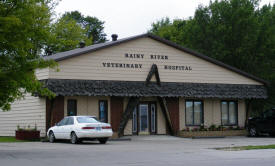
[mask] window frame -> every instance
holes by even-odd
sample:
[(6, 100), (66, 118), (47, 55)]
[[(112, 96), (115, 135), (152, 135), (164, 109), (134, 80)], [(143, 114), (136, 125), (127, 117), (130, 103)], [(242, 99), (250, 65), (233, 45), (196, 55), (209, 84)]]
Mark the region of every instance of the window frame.
[[(78, 113), (77, 108), (77, 100), (75, 99), (68, 99), (67, 102), (67, 116), (77, 116), (77, 111)], [(68, 105), (70, 101), (74, 101), (75, 103), (75, 115), (69, 115), (69, 112), (68, 107), (69, 109)]]
[[(204, 126), (204, 104), (203, 100), (197, 100), (187, 99), (189, 100), (185, 100), (185, 126), (191, 127), (194, 126), (201, 126), (202, 123)], [(198, 125), (194, 124), (194, 102), (201, 102), (201, 109), (202, 107), (201, 114), (201, 123)], [(187, 117), (186, 110), (187, 112), (186, 107), (186, 102), (192, 102), (192, 106), (193, 120), (192, 124), (187, 124), (187, 120), (186, 122)]]
[[(221, 126), (238, 126), (238, 101), (236, 100), (221, 100), (220, 105), (221, 120)], [(235, 118), (236, 122), (235, 124), (229, 124), (229, 104), (230, 102), (234, 102), (235, 103), (235, 107), (236, 119)], [(228, 119), (228, 124), (223, 124), (222, 117), (222, 102), (227, 102), (227, 113), (228, 117), (227, 121)]]
[(99, 100), (98, 103), (98, 121), (101, 122), (102, 122), (100, 118), (101, 116), (100, 117), (101, 113), (100, 108), (100, 103), (103, 102), (104, 102), (104, 105), (106, 113), (106, 121), (102, 123), (108, 123), (108, 100)]

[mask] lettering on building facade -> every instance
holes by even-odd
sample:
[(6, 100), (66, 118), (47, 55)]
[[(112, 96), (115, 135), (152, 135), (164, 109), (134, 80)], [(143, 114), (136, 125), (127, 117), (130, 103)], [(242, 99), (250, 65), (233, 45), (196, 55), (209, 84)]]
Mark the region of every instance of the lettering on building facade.
[(105, 62), (101, 63), (103, 64), (103, 67), (107, 67), (118, 68), (142, 68), (142, 64), (133, 64), (119, 63)]
[(138, 58), (143, 59), (144, 58), (144, 54), (133, 54), (125, 53), (125, 58)]
[[(138, 63), (122, 63), (108, 62), (104, 62), (102, 63), (103, 67), (112, 68), (125, 68), (140, 69), (142, 68), (142, 64)], [(191, 71), (192, 69), (192, 67), (190, 66), (186, 66), (178, 65), (180, 66), (174, 65), (165, 65), (163, 66), (165, 70), (173, 70), (178, 71), (176, 70), (183, 71)], [(137, 53), (125, 53), (124, 56), (125, 58), (130, 59), (145, 59), (146, 57), (146, 55)], [(150, 54), (149, 56), (148, 54), (148, 58), (154, 60), (168, 60), (168, 56), (166, 55)]]
[(150, 55), (150, 58), (153, 59), (158, 59), (167, 60), (168, 58), (168, 56), (164, 55)]
[(164, 69), (171, 70), (192, 70), (192, 67), (190, 66), (178, 66), (164, 65)]

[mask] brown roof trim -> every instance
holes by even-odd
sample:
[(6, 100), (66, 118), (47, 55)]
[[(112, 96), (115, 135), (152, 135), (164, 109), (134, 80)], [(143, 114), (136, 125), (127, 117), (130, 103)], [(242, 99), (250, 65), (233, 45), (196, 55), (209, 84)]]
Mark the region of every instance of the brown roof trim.
[(207, 61), (237, 73), (254, 80), (264, 84), (267, 85), (270, 83), (262, 79), (251, 74), (245, 72), (234, 67), (221, 62), (215, 59), (209, 57), (197, 52), (179, 45), (175, 43), (165, 39), (159, 37), (149, 33), (145, 33), (147, 34), (143, 34), (114, 41), (103, 43), (93, 45), (82, 48), (78, 48), (73, 50), (68, 51), (55, 54), (44, 58), (44, 59), (49, 60), (47, 59), (52, 59), (56, 61), (59, 61), (73, 57), (87, 53), (96, 51), (102, 49), (121, 44), (126, 42), (145, 37), (148, 37), (155, 40), (175, 48), (193, 55)]

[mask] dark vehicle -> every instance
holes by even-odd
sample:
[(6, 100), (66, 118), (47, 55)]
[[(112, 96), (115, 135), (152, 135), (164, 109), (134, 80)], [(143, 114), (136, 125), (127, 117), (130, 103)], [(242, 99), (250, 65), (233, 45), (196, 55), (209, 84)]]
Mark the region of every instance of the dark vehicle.
[(262, 133), (267, 133), (271, 136), (275, 136), (275, 108), (272, 108), (272, 109), (265, 111), (260, 117), (250, 118), (248, 121), (248, 126), (247, 128), (250, 136), (258, 136)]

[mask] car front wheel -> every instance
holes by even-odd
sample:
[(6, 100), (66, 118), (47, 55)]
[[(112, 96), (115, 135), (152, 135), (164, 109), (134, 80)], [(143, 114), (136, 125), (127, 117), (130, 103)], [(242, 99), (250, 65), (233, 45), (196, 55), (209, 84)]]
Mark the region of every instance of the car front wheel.
[(49, 142), (52, 143), (55, 141), (55, 137), (53, 131), (50, 131), (49, 136)]
[(251, 126), (253, 127), (249, 128), (249, 135), (253, 137), (254, 137), (258, 136), (258, 132), (256, 128), (257, 127)]
[(77, 144), (78, 142), (78, 138), (76, 134), (74, 133), (76, 132), (72, 132), (71, 135), (71, 143), (73, 144)]

